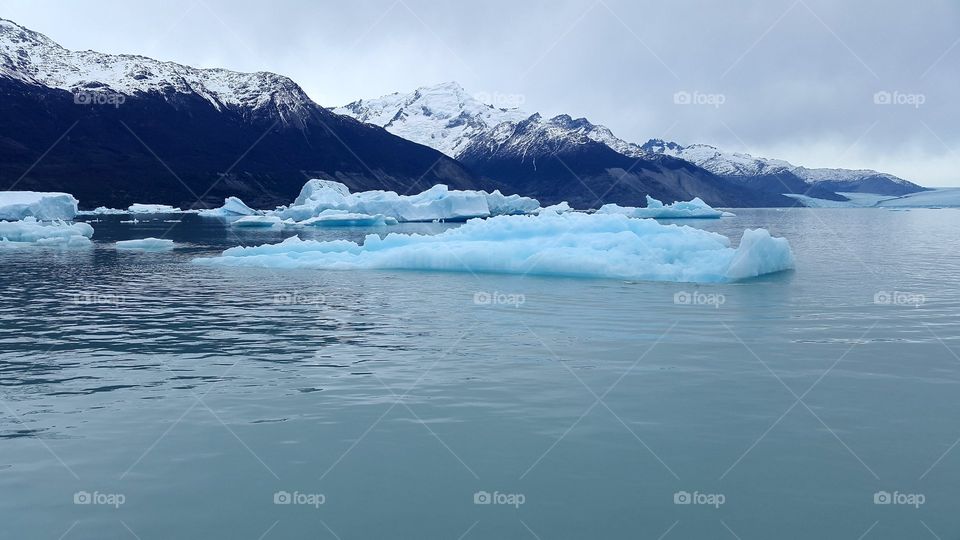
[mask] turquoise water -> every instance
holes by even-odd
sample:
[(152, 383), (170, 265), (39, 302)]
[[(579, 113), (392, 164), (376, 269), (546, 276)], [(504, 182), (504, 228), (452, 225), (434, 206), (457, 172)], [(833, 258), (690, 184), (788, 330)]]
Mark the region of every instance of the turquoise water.
[[(114, 216), (95, 224), (97, 246), (90, 251), (0, 250), (0, 538), (252, 538), (429, 539), (734, 538), (958, 538), (960, 413), (960, 210), (818, 210), (740, 210), (737, 218), (689, 223), (737, 237), (744, 228), (761, 226), (791, 240), (798, 269), (748, 282), (709, 286), (513, 276), (407, 272), (328, 272), (199, 267), (188, 262), (230, 246), (281, 240), (282, 233), (230, 230), (216, 222), (186, 215), (181, 223), (120, 224)], [(181, 245), (168, 253), (117, 253), (110, 241), (165, 234)], [(359, 239), (366, 230), (330, 230), (314, 234)], [(406, 225), (400, 229), (434, 233), (445, 225)]]

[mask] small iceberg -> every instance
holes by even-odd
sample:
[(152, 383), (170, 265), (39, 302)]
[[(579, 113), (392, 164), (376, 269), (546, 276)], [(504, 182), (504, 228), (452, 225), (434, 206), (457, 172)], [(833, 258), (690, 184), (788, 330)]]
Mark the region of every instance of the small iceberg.
[(175, 213), (183, 213), (184, 211), (179, 208), (167, 205), (159, 204), (152, 204), (134, 203), (128, 208), (128, 212), (132, 214), (152, 214)]
[(597, 210), (595, 214), (619, 214), (634, 218), (673, 219), (683, 219), (704, 218), (711, 219), (734, 216), (733, 214), (712, 208), (698, 197), (686, 202), (680, 201), (665, 206), (661, 201), (646, 195), (647, 204), (646, 208), (630, 207), (622, 207), (616, 204), (607, 204)]
[(379, 214), (374, 215), (354, 213), (338, 210), (326, 210), (317, 216), (297, 223), (297, 225), (303, 226), (324, 227), (368, 227), (377, 226), (394, 225), (398, 223), (397, 219)]
[(151, 238), (117, 241), (115, 245), (116, 249), (121, 250), (156, 251), (165, 251), (172, 250), (175, 245), (174, 240), (153, 238)]
[(267, 228), (280, 227), (284, 225), (283, 219), (273, 216), (252, 215), (239, 218), (231, 223), (231, 226), (245, 228)]
[(787, 239), (771, 237), (765, 229), (747, 230), (736, 249), (726, 236), (686, 226), (664, 225), (654, 220), (628, 218), (622, 214), (545, 213), (537, 215), (497, 217), (471, 220), (462, 226), (434, 235), (403, 234), (367, 235), (362, 244), (343, 240), (329, 241), (303, 240), (295, 236), (280, 243), (227, 249), (220, 257), (194, 259), (197, 264), (283, 268), (309, 268), (330, 270), (399, 269), (608, 278), (635, 280), (688, 282), (729, 282), (794, 268), (794, 257)]
[(43, 221), (62, 220), (73, 220), (78, 212), (78, 201), (70, 194), (58, 192), (9, 191), (0, 191), (0, 220), (18, 221), (30, 217)]
[(207, 217), (225, 217), (248, 216), (261, 214), (262, 213), (249, 207), (239, 198), (231, 196), (226, 198), (223, 205), (220, 208), (199, 210), (199, 215)]
[(83, 210), (78, 212), (77, 215), (86, 216), (113, 215), (125, 215), (131, 213), (126, 210), (116, 209), (100, 206), (93, 210)]
[(0, 221), (0, 246), (7, 247), (16, 247), (30, 245), (36, 245), (62, 247), (84, 247), (92, 245), (90, 239), (94, 232), (93, 227), (86, 223), (67, 223), (60, 221), (44, 223), (33, 217), (28, 217), (20, 221)]
[(305, 184), (292, 206), (279, 208), (269, 214), (299, 222), (315, 217), (328, 210), (338, 210), (356, 214), (381, 215), (403, 222), (464, 221), (471, 218), (532, 213), (540, 207), (539, 202), (533, 199), (516, 195), (504, 196), (498, 191), (492, 192), (450, 190), (446, 185), (438, 184), (419, 194), (413, 195), (401, 195), (391, 191), (372, 191), (352, 193), (345, 184), (328, 180), (312, 179)]

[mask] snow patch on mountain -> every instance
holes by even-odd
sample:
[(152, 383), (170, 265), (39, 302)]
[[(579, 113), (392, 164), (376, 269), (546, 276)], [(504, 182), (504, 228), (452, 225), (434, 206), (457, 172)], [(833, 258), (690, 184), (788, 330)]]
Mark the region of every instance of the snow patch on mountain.
[(832, 168), (808, 168), (794, 165), (784, 160), (755, 157), (749, 154), (726, 152), (707, 144), (697, 144), (686, 146), (653, 138), (642, 146), (645, 151), (669, 155), (691, 162), (720, 176), (766, 176), (784, 173), (790, 173), (810, 184), (822, 182), (859, 182), (869, 179), (882, 179), (905, 186), (916, 186), (907, 180), (888, 174), (866, 169), (855, 170)]

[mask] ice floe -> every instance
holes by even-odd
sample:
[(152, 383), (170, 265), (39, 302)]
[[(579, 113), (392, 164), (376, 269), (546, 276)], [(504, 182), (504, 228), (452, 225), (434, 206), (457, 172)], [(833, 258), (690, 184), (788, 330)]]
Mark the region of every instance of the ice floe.
[(117, 241), (115, 245), (116, 249), (121, 250), (156, 251), (165, 251), (173, 249), (175, 245), (175, 241), (168, 239), (151, 238), (138, 239), (121, 241)]
[(695, 198), (690, 201), (680, 201), (666, 206), (660, 201), (647, 195), (647, 206), (643, 208), (633, 207), (622, 207), (616, 204), (607, 204), (597, 210), (596, 214), (619, 214), (635, 218), (674, 219), (701, 218), (718, 218), (726, 216), (733, 216), (733, 214), (719, 210), (714, 209), (699, 198)]
[(649, 219), (633, 219), (623, 215), (545, 212), (538, 215), (497, 217), (471, 220), (460, 227), (434, 235), (401, 234), (367, 235), (362, 244), (344, 240), (328, 241), (303, 240), (295, 236), (277, 244), (230, 248), (219, 257), (195, 259), (196, 263), (210, 265), (344, 270), (363, 269), (401, 269), (546, 275), (686, 282), (724, 282), (742, 279), (793, 268), (794, 258), (787, 239), (772, 237), (763, 229), (745, 231), (739, 247), (734, 249), (726, 236), (685, 226), (665, 225)]
[(0, 221), (0, 245), (7, 247), (15, 247), (21, 245), (49, 245), (61, 247), (80, 247), (92, 245), (90, 239), (94, 232), (93, 227), (85, 223), (66, 223), (61, 221), (41, 222), (32, 216), (20, 221)]
[(0, 220), (21, 220), (28, 217), (33, 217), (39, 220), (47, 221), (54, 220), (71, 220), (77, 215), (78, 207), (78, 202), (71, 194), (55, 192), (12, 191), (0, 191)]

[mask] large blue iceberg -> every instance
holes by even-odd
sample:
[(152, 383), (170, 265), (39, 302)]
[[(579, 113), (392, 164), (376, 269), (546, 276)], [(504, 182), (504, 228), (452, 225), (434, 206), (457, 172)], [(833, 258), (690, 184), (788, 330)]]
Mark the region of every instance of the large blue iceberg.
[(790, 269), (794, 267), (794, 258), (787, 239), (773, 237), (764, 229), (746, 230), (737, 249), (726, 236), (685, 226), (663, 225), (651, 219), (637, 219), (615, 214), (547, 213), (538, 215), (506, 216), (470, 220), (460, 227), (434, 235), (402, 234), (368, 235), (362, 244), (344, 240), (328, 241), (303, 240), (292, 237), (280, 243), (227, 249), (219, 257), (195, 259), (196, 263), (208, 265), (339, 270), (372, 269), (403, 269), (589, 277), (682, 282), (728, 282)]

